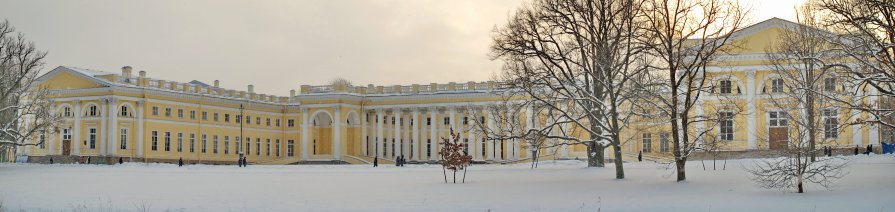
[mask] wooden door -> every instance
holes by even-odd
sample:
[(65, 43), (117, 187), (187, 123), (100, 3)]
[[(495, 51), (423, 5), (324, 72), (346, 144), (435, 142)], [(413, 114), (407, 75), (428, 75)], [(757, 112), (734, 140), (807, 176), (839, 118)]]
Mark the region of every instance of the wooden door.
[(787, 142), (788, 144), (788, 127), (770, 127), (769, 130), (769, 148), (772, 150), (776, 150), (787, 149), (788, 147)]
[(62, 154), (67, 156), (70, 155), (71, 143), (71, 141), (69, 140), (63, 140), (62, 145)]

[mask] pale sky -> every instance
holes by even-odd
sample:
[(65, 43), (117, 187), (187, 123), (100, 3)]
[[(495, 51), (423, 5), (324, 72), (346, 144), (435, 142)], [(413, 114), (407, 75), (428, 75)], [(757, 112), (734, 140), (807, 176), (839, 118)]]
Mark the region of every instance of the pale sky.
[[(0, 0), (0, 20), (6, 19), (41, 49), (49, 52), (46, 61), (45, 72), (60, 65), (79, 67), (118, 73), (121, 66), (130, 65), (135, 71), (146, 70), (149, 77), (184, 82), (196, 79), (209, 83), (217, 79), (225, 88), (245, 90), (247, 84), (254, 84), (256, 92), (283, 96), (303, 84), (322, 85), (336, 77), (343, 77), (359, 85), (374, 84), (379, 85), (444, 83), (449, 82), (486, 81), (501, 68), (501, 61), (490, 61), (488, 55), (492, 29), (505, 23), (512, 11), (528, 0), (362, 0), (246, 1), (222, 0), (184, 1), (176, 0), (148, 1)], [(757, 22), (775, 17), (793, 20), (793, 6), (803, 0), (744, 0), (752, 9), (752, 21)]]

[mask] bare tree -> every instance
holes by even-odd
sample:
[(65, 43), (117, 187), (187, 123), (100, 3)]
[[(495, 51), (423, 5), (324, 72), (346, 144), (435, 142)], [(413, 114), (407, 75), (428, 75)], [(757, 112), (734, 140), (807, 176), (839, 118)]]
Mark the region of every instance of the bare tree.
[[(862, 84), (853, 87), (852, 95), (867, 98), (867, 101), (855, 101), (847, 102), (852, 109), (860, 110), (869, 114), (871, 118), (859, 121), (863, 123), (880, 124), (890, 128), (895, 127), (895, 123), (890, 123), (883, 118), (895, 115), (895, 108), (881, 108), (876, 105), (878, 97), (889, 98), (895, 97), (895, 1), (887, 0), (814, 0), (810, 2), (816, 12), (822, 14), (824, 18), (820, 20), (824, 28), (838, 34), (827, 41), (836, 45), (836, 53), (845, 55), (850, 59), (842, 66), (848, 66), (852, 78)], [(866, 89), (868, 86), (873, 89)]]
[(521, 105), (539, 109), (528, 112), (547, 119), (541, 124), (540, 119), (532, 118), (526, 122), (538, 124), (515, 136), (521, 138), (543, 138), (562, 141), (552, 146), (587, 144), (588, 167), (603, 167), (603, 149), (612, 146), (615, 158), (616, 178), (624, 178), (623, 164), (621, 160), (620, 132), (626, 127), (630, 116), (624, 107), (630, 107), (631, 96), (638, 95), (630, 82), (639, 74), (645, 72), (640, 52), (642, 48), (635, 39), (642, 30), (639, 17), (644, 0), (536, 0), (526, 7), (519, 10), (511, 17), (507, 25), (496, 30), (492, 47), (493, 58), (502, 60), (506, 63), (500, 81), (505, 83), (511, 95), (521, 96), (523, 98), (509, 98), (518, 101), (524, 101)]
[(809, 182), (818, 184), (830, 190), (833, 182), (846, 174), (843, 170), (847, 163), (840, 157), (817, 157), (817, 145), (834, 144), (841, 131), (841, 119), (840, 111), (845, 102), (851, 101), (842, 93), (846, 86), (838, 86), (846, 84), (847, 68), (836, 64), (842, 55), (835, 53), (833, 43), (828, 42), (835, 34), (816, 28), (817, 17), (809, 5), (802, 5), (796, 12), (799, 23), (785, 28), (780, 32), (776, 44), (766, 49), (766, 56), (777, 77), (771, 79), (770, 85), (763, 88), (763, 93), (770, 93), (768, 101), (778, 110), (769, 112), (769, 124), (772, 128), (767, 137), (772, 148), (783, 154), (778, 158), (760, 160), (752, 167), (748, 168), (753, 180), (763, 188), (796, 189), (800, 193), (804, 193), (804, 183)]
[(738, 30), (743, 26), (746, 11), (736, 2), (721, 0), (651, 0), (647, 3), (645, 17), (648, 21), (647, 32), (641, 39), (650, 48), (649, 52), (655, 60), (651, 68), (652, 75), (660, 78), (658, 85), (644, 85), (639, 87), (660, 90), (647, 98), (656, 102), (656, 106), (671, 123), (671, 129), (677, 181), (686, 181), (685, 164), (692, 151), (699, 149), (699, 145), (710, 128), (697, 129), (697, 123), (710, 123), (721, 118), (729, 119), (731, 114), (704, 115), (694, 113), (694, 107), (701, 103), (700, 98), (710, 92), (706, 68), (717, 55), (733, 47), (729, 42), (732, 33)]
[(42, 145), (41, 140), (37, 136), (48, 136), (47, 133), (52, 133), (60, 116), (51, 110), (52, 101), (48, 97), (48, 90), (44, 87), (39, 86), (40, 82), (36, 80), (39, 73), (44, 64), (43, 60), (47, 53), (37, 50), (34, 44), (26, 40), (23, 34), (16, 32), (7, 20), (0, 24), (0, 146), (12, 147), (19, 146), (31, 146)]

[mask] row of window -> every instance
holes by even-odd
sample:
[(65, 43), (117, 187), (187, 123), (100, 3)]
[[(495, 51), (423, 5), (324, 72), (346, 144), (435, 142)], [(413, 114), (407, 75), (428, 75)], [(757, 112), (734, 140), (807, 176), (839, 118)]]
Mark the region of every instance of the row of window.
[[(734, 86), (731, 80), (720, 80), (718, 83), (718, 93), (725, 94), (730, 94), (734, 91), (739, 94), (742, 93), (739, 86)], [(779, 78), (770, 80), (770, 93), (783, 93), (785, 85), (784, 84), (784, 80)], [(836, 92), (837, 78), (830, 77), (824, 79), (823, 84), (823, 91), (828, 92)], [(762, 93), (768, 93), (767, 87), (762, 88)], [(711, 91), (714, 92), (714, 87)]]
[[(396, 117), (392, 116), (393, 117), (385, 116), (382, 118), (385, 120), (391, 120), (391, 124), (394, 125), (398, 123), (402, 126), (404, 125), (404, 118), (396, 119)], [(443, 125), (450, 125), (450, 117), (443, 117)], [(462, 117), (462, 125), (468, 125), (469, 123), (469, 117)], [(432, 124), (432, 119), (433, 118), (430, 117), (426, 118), (426, 125), (429, 126)], [(484, 124), (485, 118), (486, 117), (482, 116), (480, 118), (480, 123)], [(409, 125), (412, 126), (414, 125), (414, 119), (409, 119)], [(374, 123), (379, 123), (379, 119), (377, 115), (374, 119), (373, 117)], [(367, 120), (371, 120), (368, 116)]]
[[(272, 139), (268, 138), (264, 140), (264, 148), (262, 148), (262, 138), (255, 138), (255, 155), (262, 155), (262, 149), (266, 156), (271, 156), (272, 152), (276, 157), (281, 157), (281, 143), (280, 139), (274, 139), (272, 144)], [(221, 153), (226, 154), (230, 154), (231, 150), (230, 136), (211, 135), (211, 154), (217, 154)], [(234, 154), (241, 154), (251, 155), (252, 151), (252, 137), (246, 137), (244, 148), (240, 137), (235, 135), (234, 140)], [(170, 152), (172, 147), (172, 132), (163, 132), (163, 145), (164, 151)], [(209, 153), (209, 136), (206, 134), (202, 134), (198, 150), (202, 153)], [(151, 131), (151, 151), (159, 151), (159, 131)], [(184, 152), (184, 133), (176, 133), (176, 152)], [(192, 153), (196, 152), (196, 133), (190, 133), (188, 139), (188, 151)], [(291, 157), (294, 156), (294, 140), (287, 140), (286, 144), (287, 156)], [(223, 139), (222, 151), (219, 147), (221, 147), (219, 138)]]
[[(91, 117), (101, 116), (101, 111), (99, 110), (97, 105), (89, 105), (86, 109), (84, 116)], [(124, 117), (133, 117), (133, 113), (130, 108), (131, 107), (125, 106), (121, 106), (118, 111), (119, 116)], [(73, 116), (73, 112), (71, 107), (67, 106), (66, 105), (63, 109), (62, 116), (67, 117), (71, 117)]]
[[(219, 122), (223, 117), (223, 122), (227, 123), (231, 122), (231, 114), (226, 113), (222, 114), (216, 112), (212, 114), (212, 121)], [(164, 108), (164, 117), (173, 117), (173, 108)], [(177, 109), (176, 112), (177, 117), (182, 119), (185, 118), (185, 113), (184, 109)], [(152, 115), (156, 116), (160, 116), (160, 108), (156, 106), (152, 106)], [(209, 113), (206, 111), (201, 111), (201, 119), (207, 121), (209, 120)], [(237, 114), (232, 115), (234, 119), (235, 123), (242, 123), (242, 116)], [(195, 110), (189, 110), (189, 119), (195, 120), (197, 115)], [(272, 118), (267, 117), (263, 119), (266, 126), (272, 126)], [(286, 121), (288, 127), (294, 127), (295, 123), (294, 119), (290, 119)], [(278, 119), (273, 119), (273, 126), (279, 127), (281, 124), (281, 120), (277, 118)], [(258, 116), (255, 119), (255, 125), (262, 125), (262, 117)], [(245, 124), (252, 124), (252, 116), (245, 116)]]
[[(384, 142), (381, 147), (377, 147), (383, 149), (383, 152), (389, 152), (388, 149), (396, 150), (391, 152), (389, 156), (396, 157), (396, 152), (402, 152), (404, 149), (397, 149), (396, 144), (396, 140), (391, 138), (391, 142)], [(433, 150), (432, 145), (432, 139), (426, 139), (426, 143), (424, 147), (426, 157), (432, 157), (433, 153), (438, 154), (437, 150)], [(495, 155), (503, 155), (505, 148), (504, 141), (502, 140), (500, 141), (492, 141), (496, 144), (494, 145), (499, 147), (499, 153), (497, 149), (492, 149)], [(487, 142), (485, 138), (482, 138), (481, 142), (481, 146), (479, 149), (479, 153), (481, 157), (486, 157), (486, 146)], [(469, 155), (469, 139), (464, 137), (463, 142), (464, 149), (464, 154)], [(377, 150), (376, 148), (368, 148), (367, 153), (369, 155), (374, 155)], [(414, 147), (415, 142), (411, 139), (408, 147), (412, 150), (415, 146)], [(368, 144), (372, 144), (369, 135), (366, 139)], [(413, 158), (414, 154), (413, 151), (409, 151), (409, 157)], [(316, 154), (316, 148), (315, 146), (314, 154)], [(373, 138), (378, 140), (378, 136)], [(391, 148), (388, 147), (390, 146), (386, 143), (390, 143)], [(403, 139), (399, 141), (403, 143)]]

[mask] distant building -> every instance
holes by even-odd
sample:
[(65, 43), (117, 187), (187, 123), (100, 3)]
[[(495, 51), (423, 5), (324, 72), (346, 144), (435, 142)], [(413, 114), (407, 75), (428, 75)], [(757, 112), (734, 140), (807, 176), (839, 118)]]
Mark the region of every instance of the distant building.
[[(123, 67), (119, 74), (72, 67), (60, 66), (39, 78), (55, 92), (55, 111), (64, 116), (66, 121), (46, 141), (46, 145), (21, 148), (19, 152), (35, 163), (53, 157), (62, 162), (84, 161), (89, 156), (96, 161), (107, 162), (122, 157), (129, 161), (150, 161), (173, 162), (180, 158), (189, 161), (207, 163), (235, 163), (240, 155), (248, 156), (249, 162), (279, 164), (320, 161), (337, 161), (360, 164), (377, 156), (382, 160), (392, 160), (401, 155), (413, 162), (437, 161), (440, 138), (446, 137), (450, 129), (461, 129), (461, 139), (468, 144), (470, 153), (476, 161), (509, 162), (531, 158), (522, 140), (488, 141), (476, 130), (468, 131), (474, 121), (481, 121), (490, 115), (485, 106), (503, 100), (495, 92), (496, 82), (482, 82), (381, 86), (356, 86), (340, 84), (318, 86), (302, 85), (298, 91), (292, 90), (289, 96), (277, 96), (255, 93), (251, 84), (243, 91), (220, 88), (218, 81), (211, 85), (197, 81), (182, 83), (146, 77), (145, 71), (133, 76), (131, 67)], [(777, 80), (784, 80), (768, 67), (764, 52), (784, 27), (795, 24), (781, 19), (769, 19), (736, 32), (733, 39), (744, 47), (718, 57), (719, 61), (708, 68), (711, 84), (718, 86), (718, 90), (702, 98), (694, 113), (709, 113), (705, 108), (724, 108), (716, 101), (721, 97), (734, 100), (736, 106), (748, 109), (748, 113), (731, 117), (729, 121), (714, 129), (710, 136), (725, 142), (725, 151), (748, 151), (780, 148), (786, 141), (785, 133), (792, 125), (780, 124), (779, 112), (767, 100), (777, 92), (786, 92), (775, 84)], [(623, 151), (629, 153), (662, 154), (671, 150), (668, 123), (643, 121), (623, 132)], [(880, 138), (894, 140), (895, 134), (887, 127), (880, 137), (878, 126), (847, 126), (847, 117), (870, 117), (856, 110), (843, 109), (836, 109), (836, 134), (828, 137), (839, 147), (879, 143)], [(569, 145), (541, 152), (557, 158), (586, 158), (586, 147), (582, 145)], [(475, 117), (465, 111), (473, 111), (483, 116)], [(887, 98), (881, 105), (892, 105)], [(836, 89), (845, 89), (840, 86), (832, 85)]]

